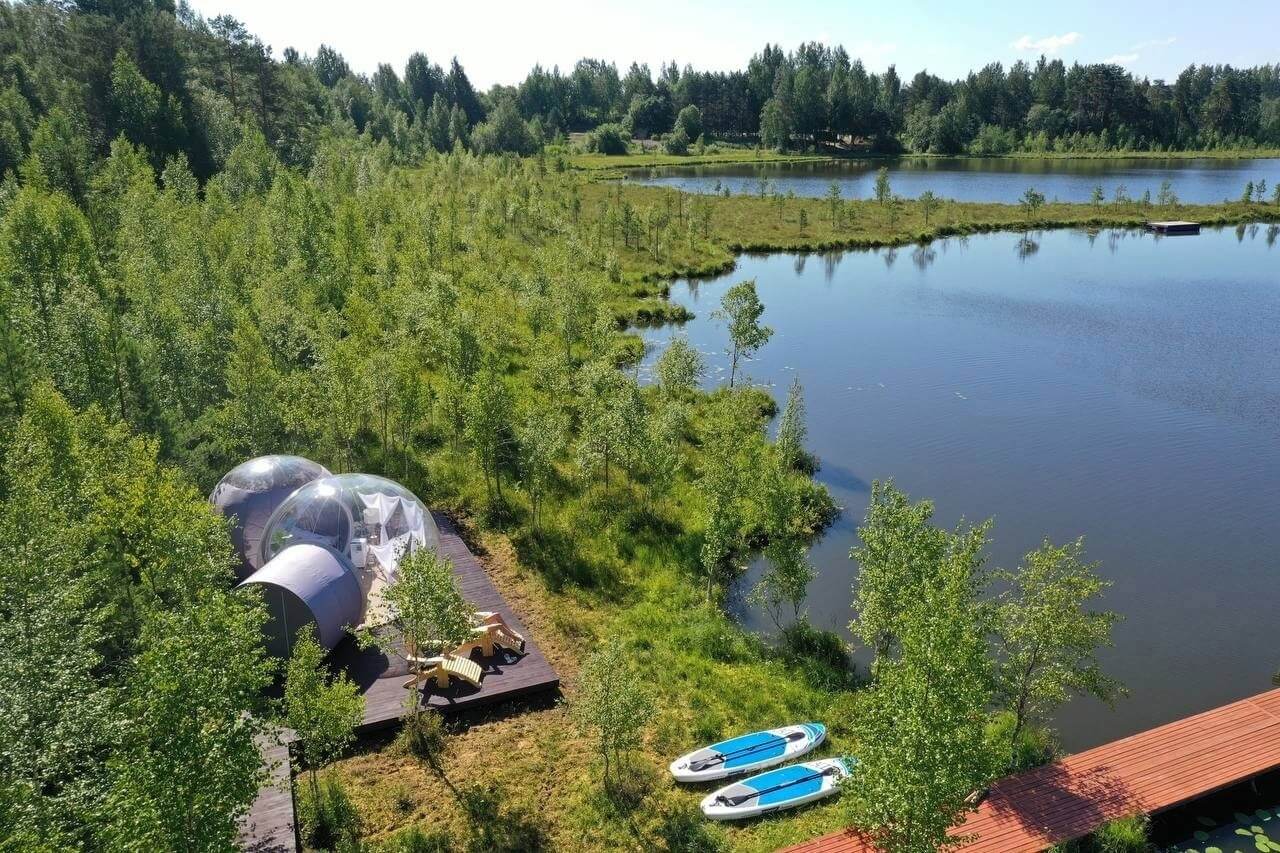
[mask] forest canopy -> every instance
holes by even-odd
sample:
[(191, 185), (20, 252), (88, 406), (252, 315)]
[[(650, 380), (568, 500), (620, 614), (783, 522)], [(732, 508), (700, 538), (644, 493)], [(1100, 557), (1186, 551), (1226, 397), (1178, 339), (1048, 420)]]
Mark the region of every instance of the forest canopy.
[[(246, 124), (255, 127), (286, 166), (309, 166), (325, 134), (361, 133), (388, 145), (399, 163), (411, 163), (427, 152), (465, 148), (526, 153), (566, 134), (617, 125), (636, 137), (685, 136), (670, 147), (678, 152), (701, 136), (751, 142), (763, 137), (780, 148), (836, 143), (890, 152), (1002, 154), (1013, 151), (1054, 152), (1244, 148), (1280, 145), (1280, 66), (1191, 65), (1171, 81), (1143, 79), (1114, 64), (1067, 64), (1056, 58), (1004, 66), (996, 61), (955, 81), (921, 70), (908, 80), (893, 67), (875, 74), (842, 47), (806, 42), (790, 52), (768, 44), (737, 70), (715, 71), (667, 63), (655, 75), (647, 65), (633, 63), (624, 71), (603, 59), (581, 58), (569, 72), (535, 66), (520, 83), (476, 90), (459, 59), (412, 54), (401, 70), (381, 63), (371, 75), (356, 73), (333, 47), (320, 45), (311, 56), (288, 46), (278, 54), (229, 15), (205, 19), (184, 5), (159, 0), (72, 3), (0, 3), (0, 175), (27, 167), (82, 201), (88, 164), (120, 136), (146, 148), (156, 168), (181, 153), (200, 182), (224, 167)], [(676, 122), (692, 106), (699, 110), (696, 124)]]

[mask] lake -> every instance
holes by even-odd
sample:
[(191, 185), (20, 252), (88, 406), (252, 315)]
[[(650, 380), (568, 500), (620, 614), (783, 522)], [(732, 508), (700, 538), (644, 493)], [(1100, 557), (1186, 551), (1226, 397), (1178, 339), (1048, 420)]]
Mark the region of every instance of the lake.
[(785, 164), (672, 167), (629, 171), (626, 179), (638, 183), (672, 187), (691, 192), (712, 193), (728, 188), (734, 194), (758, 194), (760, 178), (767, 178), (771, 190), (811, 197), (824, 197), (833, 181), (839, 183), (844, 198), (872, 198), (876, 173), (881, 166), (888, 166), (893, 193), (912, 199), (929, 189), (941, 197), (962, 201), (1015, 203), (1028, 187), (1034, 187), (1051, 201), (1088, 202), (1095, 186), (1101, 185), (1109, 201), (1123, 184), (1129, 197), (1139, 200), (1146, 190), (1156, 199), (1163, 181), (1169, 180), (1180, 201), (1187, 203), (1212, 203), (1239, 199), (1248, 181), (1266, 180), (1268, 200), (1280, 179), (1280, 159), (1174, 159), (899, 158), (884, 160), (848, 160)]
[[(1046, 535), (1059, 543), (1085, 535), (1088, 555), (1113, 582), (1104, 605), (1124, 615), (1104, 663), (1132, 692), (1112, 711), (1092, 700), (1072, 702), (1055, 721), (1068, 749), (1084, 748), (1266, 689), (1280, 662), (1276, 614), (1280, 609), (1280, 250), (1280, 226), (1255, 225), (1162, 239), (1137, 231), (1003, 233), (939, 241), (927, 246), (826, 255), (743, 256), (734, 272), (714, 280), (675, 283), (670, 296), (698, 315), (683, 327), (647, 330), (651, 351), (641, 373), (672, 334), (685, 334), (712, 364), (707, 385), (725, 381), (727, 332), (710, 316), (728, 285), (755, 277), (774, 337), (745, 369), (753, 382), (770, 386), (780, 402), (795, 375), (806, 388), (810, 449), (822, 459), (819, 476), (846, 511), (810, 553), (817, 571), (807, 609), (814, 624), (845, 633), (856, 567), (848, 558), (873, 480), (891, 477), (914, 498), (933, 498), (941, 525), (995, 517), (990, 565), (1012, 567)], [(733, 604), (748, 627), (771, 631), (768, 621), (740, 601), (761, 570), (756, 564), (741, 581)]]

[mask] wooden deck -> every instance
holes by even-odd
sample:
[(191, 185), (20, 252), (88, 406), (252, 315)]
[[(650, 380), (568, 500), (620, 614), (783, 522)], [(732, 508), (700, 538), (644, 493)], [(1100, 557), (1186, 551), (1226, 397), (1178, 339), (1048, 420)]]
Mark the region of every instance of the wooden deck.
[(261, 789), (249, 813), (242, 822), (240, 843), (243, 849), (252, 853), (295, 853), (299, 848), (295, 820), (295, 813), (288, 743), (289, 738), (285, 733), (277, 731), (272, 736), (262, 739), (259, 744), (264, 763), (268, 768), (268, 784)]
[[(435, 518), (440, 534), (439, 553), (451, 560), (464, 598), (478, 610), (495, 611), (526, 640), (525, 654), (518, 655), (498, 649), (492, 658), (474, 657), (484, 670), (481, 686), (476, 688), (455, 680), (446, 691), (430, 686), (422, 692), (423, 704), (444, 711), (456, 711), (509, 700), (533, 693), (558, 689), (558, 677), (518, 618), (495, 588), (477, 559), (466, 546), (452, 522), (438, 514)], [(361, 650), (348, 638), (331, 655), (331, 664), (345, 672), (361, 689), (365, 697), (365, 717), (359, 731), (363, 733), (392, 725), (404, 714), (409, 691), (402, 686), (409, 674), (403, 659), (373, 650)]]
[[(971, 813), (955, 835), (974, 839), (961, 848), (968, 853), (1036, 853), (1058, 843), (1086, 835), (1108, 820), (1137, 813), (1156, 814), (1280, 767), (1280, 693), (1277, 689), (1085, 751), (1052, 764), (1000, 780), (976, 812)], [(790, 848), (788, 853), (874, 853), (875, 847), (854, 830), (824, 836)]]
[[(434, 514), (440, 535), (439, 553), (451, 560), (464, 598), (478, 610), (496, 611), (527, 641), (524, 654), (518, 655), (498, 649), (493, 657), (474, 656), (484, 672), (479, 689), (456, 681), (445, 691), (428, 685), (420, 693), (422, 703), (448, 714), (558, 689), (560, 679), (523, 625), (493, 585), (480, 563), (462, 540), (455, 525), (445, 517)], [(366, 733), (396, 725), (404, 713), (409, 692), (403, 685), (408, 675), (404, 661), (373, 650), (362, 650), (348, 637), (331, 654), (329, 660), (334, 669), (344, 671), (360, 688), (365, 698), (365, 714), (357, 733)], [(292, 853), (297, 850), (292, 794), (285, 746), (264, 748), (264, 760), (278, 760), (284, 765), (284, 780), (275, 777), (261, 792), (245, 822), (241, 842), (244, 849), (264, 853)]]

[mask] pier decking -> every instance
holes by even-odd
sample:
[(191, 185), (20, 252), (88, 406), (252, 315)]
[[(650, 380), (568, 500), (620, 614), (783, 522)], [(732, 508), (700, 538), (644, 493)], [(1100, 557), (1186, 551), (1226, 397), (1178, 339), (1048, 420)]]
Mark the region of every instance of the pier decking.
[[(445, 691), (430, 685), (422, 693), (424, 705), (447, 713), (480, 707), (558, 688), (559, 677), (460, 536), (453, 522), (438, 514), (433, 514), (440, 533), (439, 554), (450, 559), (464, 599), (478, 610), (494, 611), (527, 640), (523, 656), (497, 650), (493, 657), (476, 657), (484, 672), (480, 688), (455, 682)], [(332, 667), (347, 674), (360, 688), (365, 698), (364, 720), (356, 732), (365, 733), (393, 726), (405, 712), (407, 668), (402, 659), (373, 650), (361, 650), (348, 637), (329, 656)], [(284, 768), (283, 773), (277, 769), (242, 824), (242, 848), (263, 853), (292, 853), (297, 850), (294, 827), (294, 814), (286, 747), (271, 746), (264, 749), (264, 760)]]
[[(985, 800), (956, 831), (956, 835), (974, 838), (962, 848), (966, 853), (1036, 853), (1058, 843), (1086, 835), (1106, 821), (1138, 813), (1156, 814), (1280, 767), (1280, 693), (1277, 689), (1134, 735), (995, 782)], [(861, 834), (851, 830), (824, 836), (788, 849), (788, 853), (875, 853), (875, 847)]]
[(1201, 225), (1197, 222), (1185, 221), (1148, 221), (1146, 225), (1147, 230), (1160, 234), (1172, 235), (1189, 234), (1199, 234)]

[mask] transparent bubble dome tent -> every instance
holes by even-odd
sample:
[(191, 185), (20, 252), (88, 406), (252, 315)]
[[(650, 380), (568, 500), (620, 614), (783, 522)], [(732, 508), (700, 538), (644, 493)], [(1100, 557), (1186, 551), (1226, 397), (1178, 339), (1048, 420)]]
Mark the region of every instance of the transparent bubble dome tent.
[(381, 593), (397, 579), (401, 559), (420, 548), (437, 548), (440, 538), (432, 515), (413, 493), (391, 480), (367, 474), (330, 474), (324, 467), (298, 456), (267, 456), (244, 463), (225, 476), (209, 499), (217, 511), (232, 518), (232, 539), (250, 573), (242, 576), (241, 586), (262, 589), (271, 617), (267, 630), (267, 646), (273, 654), (287, 657), (300, 630), (313, 625), (318, 642), (332, 650), (350, 628), (381, 623), (388, 617)]
[(439, 540), (437, 528), (430, 514), (416, 496), (392, 480), (365, 474), (343, 474), (315, 480), (297, 489), (281, 503), (267, 522), (260, 542), (261, 558), (264, 563), (294, 544), (305, 543), (325, 546), (347, 557), (355, 569), (367, 569), (394, 583), (401, 557), (421, 547), (436, 548)]
[(233, 519), (230, 533), (233, 545), (241, 558), (241, 565), (237, 567), (237, 579), (242, 580), (266, 563), (261, 556), (261, 538), (270, 516), (286, 498), (303, 485), (318, 479), (331, 476), (331, 472), (323, 466), (304, 457), (288, 455), (268, 455), (249, 460), (235, 467), (222, 478), (210, 495), (210, 501), (221, 514)]

